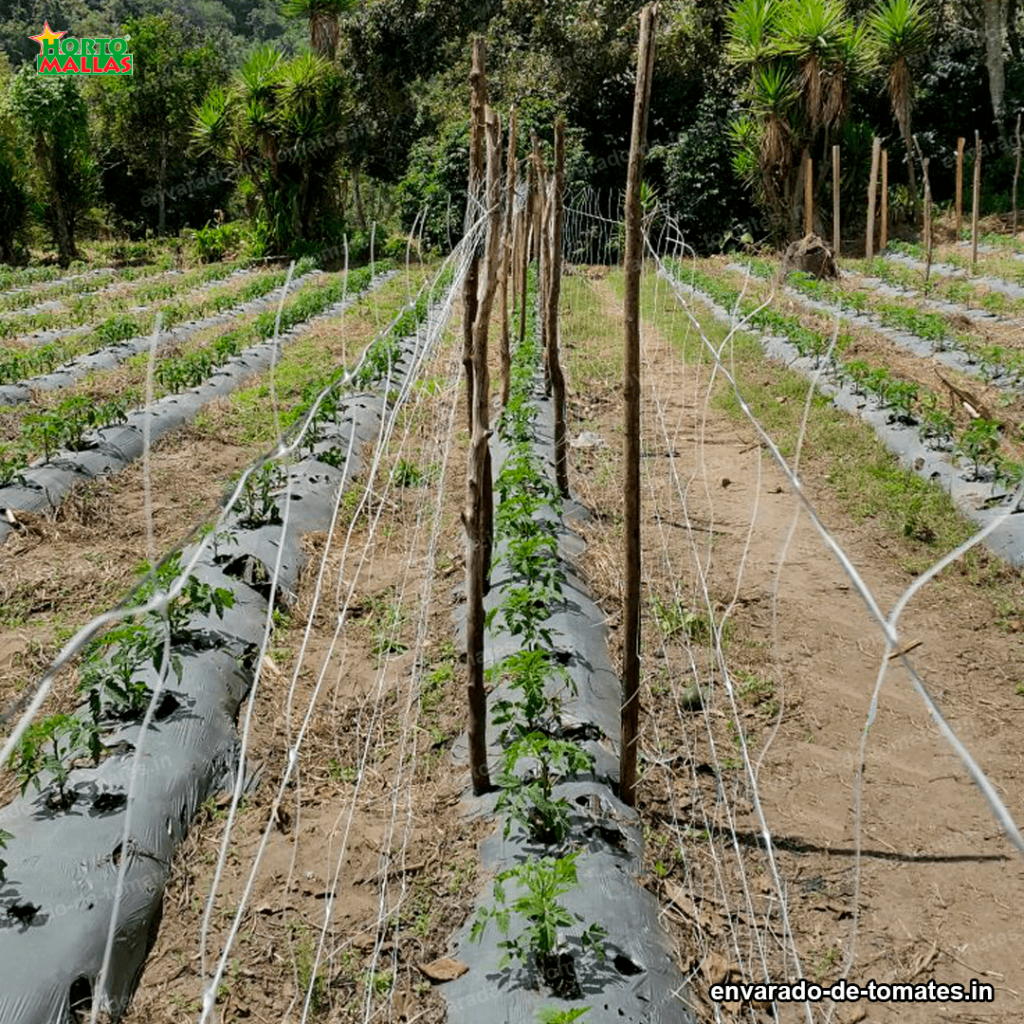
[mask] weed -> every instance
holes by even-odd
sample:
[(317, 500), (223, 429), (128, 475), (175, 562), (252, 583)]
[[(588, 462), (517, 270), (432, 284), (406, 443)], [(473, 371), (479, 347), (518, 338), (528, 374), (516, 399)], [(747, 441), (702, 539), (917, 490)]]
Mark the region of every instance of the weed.
[(392, 471), (391, 478), (395, 486), (404, 488), (420, 486), (425, 480), (422, 471), (414, 464), (402, 458)]
[(370, 629), (371, 633), (371, 651), (379, 660), (390, 655), (399, 655), (405, 653), (409, 647), (398, 638), (405, 618), (399, 602), (376, 598), (371, 601)]

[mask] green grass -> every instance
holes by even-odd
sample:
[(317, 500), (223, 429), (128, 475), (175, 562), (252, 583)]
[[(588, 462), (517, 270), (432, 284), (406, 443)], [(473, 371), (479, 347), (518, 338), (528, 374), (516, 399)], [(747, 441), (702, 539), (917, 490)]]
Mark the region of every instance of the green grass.
[[(977, 528), (957, 509), (947, 494), (900, 465), (867, 424), (835, 408), (827, 397), (817, 392), (812, 400), (803, 450), (802, 473), (812, 470), (827, 483), (843, 510), (858, 522), (873, 518), (905, 543), (904, 557), (923, 568), (974, 534)], [(748, 333), (736, 332), (727, 353), (738, 386), (751, 411), (785, 457), (794, 454), (809, 386), (806, 378), (766, 359), (761, 345)], [(678, 310), (656, 308), (646, 299), (650, 285), (644, 287), (644, 316), (680, 349), (691, 349), (694, 343)], [(713, 393), (712, 403), (738, 421), (747, 421), (734, 390), (723, 381)], [(695, 303), (698, 317), (712, 345), (721, 346), (727, 331), (700, 303)]]
[[(322, 389), (337, 369), (333, 356), (316, 332), (293, 339), (284, 349), (275, 369), (274, 384), (281, 413), (282, 430), (291, 425), (300, 415), (299, 411), (310, 391)], [(267, 414), (271, 393), (269, 372), (257, 376), (249, 386), (230, 394), (228, 407), (216, 413), (202, 412), (194, 422), (195, 429), (208, 436), (229, 437), (236, 443), (244, 445), (266, 444), (276, 440), (275, 423)], [(356, 321), (366, 324), (389, 323), (407, 303), (406, 280), (403, 273), (362, 299), (342, 316), (343, 330), (350, 330)], [(413, 286), (417, 287), (427, 272), (414, 270)], [(349, 351), (349, 359), (354, 362), (362, 349)]]

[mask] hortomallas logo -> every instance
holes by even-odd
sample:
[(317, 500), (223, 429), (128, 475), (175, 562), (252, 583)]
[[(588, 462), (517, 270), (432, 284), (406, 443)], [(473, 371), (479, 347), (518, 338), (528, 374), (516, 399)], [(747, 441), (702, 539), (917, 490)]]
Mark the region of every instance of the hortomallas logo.
[(67, 31), (53, 32), (45, 21), (43, 33), (29, 38), (40, 43), (40, 54), (37, 58), (37, 73), (42, 74), (82, 74), (133, 75), (132, 54), (128, 52), (129, 36), (121, 38), (65, 38)]

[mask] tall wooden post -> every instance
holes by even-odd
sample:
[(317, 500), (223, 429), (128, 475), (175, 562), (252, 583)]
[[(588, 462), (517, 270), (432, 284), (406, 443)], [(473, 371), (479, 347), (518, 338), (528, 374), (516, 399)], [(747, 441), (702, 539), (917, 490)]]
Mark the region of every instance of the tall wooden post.
[(881, 160), (881, 198), (879, 251), (884, 252), (887, 246), (888, 238), (889, 215), (888, 202), (888, 170), (887, 149), (882, 149), (880, 154)]
[(536, 170), (535, 161), (531, 158), (527, 163), (527, 190), (526, 203), (522, 215), (522, 236), (520, 278), (521, 288), (520, 300), (519, 345), (525, 341), (527, 314), (527, 296), (528, 268), (531, 257), (534, 235), (533, 231), (536, 184)]
[(809, 151), (805, 150), (804, 155), (804, 236), (813, 233), (814, 210), (813, 189), (813, 161)]
[(932, 259), (932, 205), (930, 188), (929, 165), (929, 159), (924, 156), (916, 135), (913, 135), (913, 142), (922, 166), (924, 197), (923, 239), (925, 247), (926, 263), (924, 278), (927, 283), (929, 278)]
[(965, 139), (961, 137), (957, 141), (956, 176), (955, 211), (955, 228), (957, 241), (959, 241), (962, 227), (963, 183), (963, 167), (964, 161)]
[(834, 255), (838, 258), (840, 254), (841, 243), (840, 220), (840, 148), (839, 144), (833, 144), (832, 151), (833, 193), (833, 245)]
[(537, 188), (535, 216), (535, 236), (537, 244), (540, 343), (544, 358), (544, 372), (545, 386), (549, 384), (547, 357), (547, 320), (549, 273), (549, 234), (550, 198), (548, 194), (548, 179), (541, 149), (539, 137), (534, 132), (532, 136), (533, 160), (536, 166)]
[[(473, 318), (469, 325), (470, 357), (467, 373), (467, 394), (470, 398), (471, 437), (467, 473), (467, 502), (462, 516), (466, 539), (466, 587), (467, 603), (466, 648), (469, 758), (474, 792), (479, 795), (490, 788), (486, 743), (486, 700), (484, 660), (485, 616), (483, 602), (489, 557), (487, 507), (491, 486), (488, 435), (489, 385), (487, 359), (487, 336), (497, 279), (501, 224), (500, 195), (500, 134), (496, 120), (486, 106), (486, 82), (484, 74), (484, 41), (479, 37), (474, 41), (471, 80), (473, 99), (473, 129), (487, 127), (487, 189), (484, 198), (488, 211), (486, 254), (478, 293), (474, 294)], [(475, 153), (471, 144), (470, 157), (472, 163)]]
[(1017, 235), (1018, 216), (1017, 199), (1017, 193), (1020, 174), (1022, 151), (1021, 126), (1021, 113), (1018, 113), (1016, 124), (1016, 158), (1015, 169), (1012, 192), (1013, 218), (1013, 238), (1016, 239)]
[[(484, 160), (484, 109), (486, 102), (486, 83), (484, 69), (484, 40), (474, 39), (471, 76), (471, 116), (467, 204), (464, 230), (468, 231), (478, 218), (481, 196)], [(463, 284), (463, 363), (466, 386), (468, 427), (472, 432), (473, 414), (472, 327), (476, 313), (479, 276), (479, 246), (474, 246)]]
[(643, 244), (640, 203), (649, 105), (654, 63), (657, 4), (651, 4), (642, 9), (633, 118), (625, 204), (625, 287), (624, 310), (625, 331), (624, 428), (624, 487), (625, 585), (623, 617), (624, 642), (623, 657), (623, 701), (621, 718), (620, 797), (627, 806), (635, 807), (638, 775), (639, 716), (640, 706), (640, 604), (641, 558), (640, 518), (641, 510), (640, 461), (640, 284), (643, 254)]
[(925, 282), (929, 279), (932, 256), (933, 237), (932, 228), (932, 199), (930, 190), (929, 169), (929, 158), (922, 158), (922, 170), (924, 182), (924, 229), (926, 253), (926, 259)]
[(514, 106), (510, 112), (506, 188), (506, 205), (504, 221), (501, 280), (501, 332), (500, 349), (501, 371), (501, 400), (503, 407), (509, 399), (511, 361), (509, 311), (509, 278), (512, 265), (515, 193), (517, 168), (516, 163), (516, 140), (517, 122), (516, 111)]
[(559, 309), (562, 257), (561, 257), (564, 207), (565, 117), (559, 114), (554, 127), (554, 177), (552, 185), (552, 196), (547, 319), (548, 362), (554, 410), (554, 435), (556, 482), (562, 495), (568, 498), (569, 492), (567, 464), (568, 460), (566, 413), (566, 390), (564, 374), (560, 362), (559, 339)]
[(871, 166), (868, 193), (867, 225), (866, 232), (866, 258), (870, 260), (874, 254), (875, 201), (876, 197), (880, 152), (880, 139), (876, 136), (873, 140)]
[(982, 150), (980, 136), (980, 132), (975, 130), (976, 144), (975, 161), (973, 171), (972, 206), (972, 271), (976, 270), (978, 242), (978, 226), (980, 210), (981, 164)]

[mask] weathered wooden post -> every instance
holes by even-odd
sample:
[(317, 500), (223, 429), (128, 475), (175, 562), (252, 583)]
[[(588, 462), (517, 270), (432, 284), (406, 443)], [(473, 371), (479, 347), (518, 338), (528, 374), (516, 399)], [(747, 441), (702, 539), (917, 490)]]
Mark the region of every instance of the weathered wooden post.
[(955, 211), (955, 228), (957, 241), (959, 241), (962, 225), (963, 181), (963, 170), (965, 143), (965, 138), (960, 137), (957, 141), (956, 176)]
[(627, 806), (635, 807), (638, 770), (640, 692), (640, 604), (641, 558), (640, 516), (641, 511), (640, 462), (640, 282), (643, 254), (643, 244), (640, 203), (649, 105), (654, 63), (657, 4), (651, 4), (642, 9), (633, 118), (625, 204), (625, 292), (624, 307), (625, 337), (624, 424), (625, 428), (624, 481), (625, 587), (623, 617), (624, 642), (623, 657), (623, 701), (621, 717), (620, 797)]
[(924, 201), (923, 238), (925, 244), (926, 266), (924, 277), (925, 281), (929, 280), (932, 257), (932, 218), (929, 167), (929, 159), (924, 156), (915, 134), (912, 139), (922, 166)]
[(516, 111), (514, 106), (510, 112), (506, 188), (506, 205), (504, 223), (501, 275), (501, 337), (500, 342), (501, 378), (501, 401), (503, 406), (508, 402), (510, 383), (511, 357), (510, 344), (509, 303), (509, 279), (512, 266), (515, 194), (517, 169), (516, 162), (516, 140), (517, 122)]
[[(471, 435), (467, 477), (467, 503), (462, 515), (466, 541), (466, 581), (467, 611), (466, 634), (469, 757), (474, 793), (481, 794), (490, 788), (486, 743), (486, 698), (484, 660), (485, 613), (483, 604), (491, 547), (488, 509), (491, 501), (491, 481), (489, 446), (489, 383), (487, 359), (488, 332), (499, 268), (501, 233), (500, 185), (501, 141), (497, 119), (486, 105), (486, 81), (484, 73), (484, 41), (478, 37), (474, 42), (471, 78), (473, 101), (473, 130), (487, 128), (487, 184), (484, 200), (488, 214), (487, 231), (482, 279), (478, 276), (479, 292), (474, 296), (473, 318), (469, 325), (470, 357), (467, 373), (467, 395), (471, 397), (470, 416)], [(474, 148), (471, 144), (470, 160), (474, 159)]]
[(976, 271), (978, 240), (978, 227), (980, 211), (981, 165), (982, 150), (980, 136), (980, 132), (975, 130), (976, 142), (975, 162), (973, 170), (972, 221), (972, 272)]
[[(484, 155), (484, 109), (486, 102), (486, 84), (484, 68), (484, 39), (474, 39), (471, 76), (471, 115), (467, 204), (464, 230), (468, 232), (476, 221), (481, 197)], [(463, 312), (463, 363), (466, 386), (468, 427), (472, 432), (473, 414), (472, 326), (475, 319), (479, 278), (479, 246), (474, 246), (464, 280), (462, 296)]]
[(1018, 112), (1016, 124), (1016, 158), (1012, 192), (1013, 218), (1013, 238), (1016, 239), (1017, 235), (1018, 214), (1017, 201), (1017, 197), (1018, 185), (1020, 174), (1022, 150), (1021, 129), (1021, 113)]
[(887, 246), (888, 238), (889, 215), (888, 204), (888, 170), (887, 149), (882, 149), (880, 154), (881, 160), (881, 198), (879, 252), (884, 252)]
[(554, 176), (552, 184), (550, 242), (548, 265), (549, 273), (547, 320), (548, 367), (554, 407), (554, 434), (556, 483), (562, 495), (568, 497), (569, 493), (567, 464), (568, 458), (565, 379), (560, 362), (558, 313), (559, 308), (562, 258), (561, 254), (564, 207), (565, 119), (561, 114), (554, 125)]
[(840, 220), (840, 148), (839, 144), (833, 144), (832, 151), (833, 195), (833, 248), (835, 257), (839, 258), (841, 243)]
[(866, 230), (866, 257), (869, 261), (874, 255), (875, 202), (876, 196), (880, 154), (880, 140), (877, 136), (873, 139), (871, 167), (868, 190), (867, 229)]
[(804, 151), (804, 236), (813, 233), (814, 208), (813, 189), (813, 161), (808, 150)]

